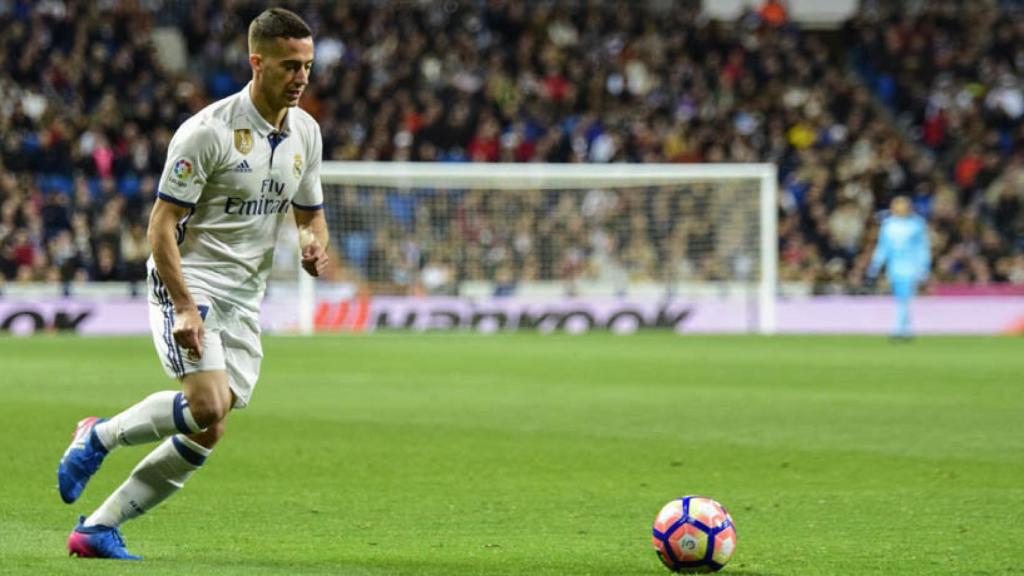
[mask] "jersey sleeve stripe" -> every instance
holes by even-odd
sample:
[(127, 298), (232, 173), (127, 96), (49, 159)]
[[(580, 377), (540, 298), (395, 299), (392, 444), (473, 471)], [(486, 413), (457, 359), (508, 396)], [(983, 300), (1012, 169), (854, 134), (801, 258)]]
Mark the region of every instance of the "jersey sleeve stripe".
[(164, 193), (157, 191), (157, 198), (185, 208), (193, 208), (195, 205), (195, 203), (190, 203)]
[(309, 206), (302, 205), (292, 201), (292, 205), (296, 208), (308, 211), (313, 211), (322, 210), (324, 204), (320, 204)]

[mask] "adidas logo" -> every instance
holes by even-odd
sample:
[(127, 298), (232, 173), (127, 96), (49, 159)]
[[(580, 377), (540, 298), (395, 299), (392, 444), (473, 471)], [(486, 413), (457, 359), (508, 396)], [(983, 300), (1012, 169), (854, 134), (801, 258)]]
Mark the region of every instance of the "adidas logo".
[(234, 168), (233, 172), (244, 173), (251, 173), (252, 170), (247, 161), (248, 160), (243, 160)]

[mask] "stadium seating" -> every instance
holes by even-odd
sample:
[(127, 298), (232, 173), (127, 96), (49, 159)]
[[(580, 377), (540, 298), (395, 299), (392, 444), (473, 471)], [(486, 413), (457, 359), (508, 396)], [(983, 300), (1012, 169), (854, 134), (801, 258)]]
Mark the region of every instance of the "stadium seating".
[[(364, 3), (293, 5), (317, 31), (317, 63), (304, 105), (322, 124), (327, 159), (534, 162), (776, 162), (780, 168), (780, 278), (825, 293), (858, 291), (880, 211), (894, 194), (909, 193), (934, 230), (935, 279), (959, 282), (1024, 282), (1019, 145), (1022, 137), (1018, 60), (1005, 48), (1020, 45), (1018, 20), (1003, 21), (989, 43), (976, 41), (999, 11), (965, 20), (955, 7), (911, 13), (861, 14), (846, 27), (848, 42), (839, 47), (783, 21), (765, 21), (753, 10), (733, 22), (712, 22), (699, 17), (699, 2), (673, 2), (671, 11), (624, 2), (553, 6), (546, 3)], [(229, 14), (211, 3), (146, 11), (153, 3), (44, 3), (13, 3), (0, 19), (0, 281), (138, 280), (144, 277), (145, 223), (170, 136), (181, 121), (211, 101), (239, 89), (248, 78), (244, 25), (259, 8), (243, 1)], [(356, 229), (339, 231), (334, 245), (363, 277), (387, 276), (408, 237), (383, 232), (389, 223), (353, 220)], [(179, 29), (187, 46), (187, 64), (181, 72), (165, 69), (146, 38), (159, 25)], [(583, 233), (577, 245), (551, 246), (552, 253), (593, 253)], [(641, 247), (620, 246), (662, 259), (652, 232)], [(540, 275), (520, 267), (459, 274), (496, 275)], [(399, 202), (387, 206), (391, 221), (401, 223), (412, 208)], [(544, 217), (526, 227), (535, 240), (544, 232)], [(339, 195), (332, 209), (361, 210)], [(571, 273), (556, 265), (549, 275)], [(912, 89), (922, 79), (927, 92)]]
[(1024, 12), (1020, 1), (970, 4), (967, 8), (950, 2), (922, 3), (911, 10), (899, 3), (880, 3), (876, 9), (864, 10), (845, 27), (852, 65), (881, 101), (893, 111), (909, 137), (934, 157), (937, 170), (942, 174), (943, 188), (925, 185), (913, 190), (919, 209), (931, 218), (937, 240), (935, 274), (940, 278), (979, 282), (1022, 282), (1024, 275), (1020, 263), (1024, 240), (1024, 184), (1022, 168), (1024, 145), (1024, 92), (1021, 85), (1024, 61), (1019, 47), (1024, 39)]

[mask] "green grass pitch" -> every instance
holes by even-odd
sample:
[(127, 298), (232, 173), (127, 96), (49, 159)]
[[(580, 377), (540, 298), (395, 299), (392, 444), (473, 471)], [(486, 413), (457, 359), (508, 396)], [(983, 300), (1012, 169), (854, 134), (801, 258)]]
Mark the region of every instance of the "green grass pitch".
[(96, 507), (144, 454), (145, 448), (124, 448), (113, 454), (75, 506), (61, 504), (55, 489), (55, 467), (76, 421), (85, 415), (109, 415), (156, 390), (170, 388), (147, 338), (93, 339), (64, 337), (0, 338), (0, 574), (117, 574), (616, 575), (665, 574), (650, 544), (650, 526), (659, 507), (673, 497), (696, 493), (715, 497), (730, 509), (738, 529), (738, 551), (723, 573), (740, 575), (933, 574), (1024, 574), (1024, 346), (1018, 338), (923, 338), (906, 345), (868, 337), (686, 337), (657, 333), (630, 337), (541, 335), (476, 336), (379, 334), (365, 337), (265, 338), (264, 370), (251, 407), (230, 416), (227, 436), (185, 491), (124, 529), (129, 549), (146, 557), (133, 565), (66, 558), (65, 540), (78, 515)]

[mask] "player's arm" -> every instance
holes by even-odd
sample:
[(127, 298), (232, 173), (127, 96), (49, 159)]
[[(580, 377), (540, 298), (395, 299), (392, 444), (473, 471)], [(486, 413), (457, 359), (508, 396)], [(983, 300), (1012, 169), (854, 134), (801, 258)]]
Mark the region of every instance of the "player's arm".
[(173, 333), (175, 341), (184, 348), (195, 351), (201, 358), (204, 326), (195, 302), (188, 290), (182, 272), (181, 259), (177, 241), (177, 225), (190, 213), (190, 208), (157, 198), (151, 213), (148, 231), (148, 238), (157, 272), (169, 295), (174, 306), (175, 318)]
[(328, 264), (327, 249), (329, 238), (326, 220), (322, 208), (312, 210), (296, 207), (294, 211), (294, 217), (299, 233), (302, 266), (310, 276), (318, 277), (324, 273)]
[(202, 121), (190, 121), (180, 127), (170, 142), (166, 164), (158, 186), (157, 198), (150, 216), (148, 236), (157, 272), (165, 286), (175, 308), (173, 335), (179, 345), (201, 356), (204, 328), (201, 316), (184, 280), (178, 241), (178, 225), (187, 217), (198, 201), (209, 175), (215, 172), (220, 162), (220, 145), (216, 130)]
[(328, 263), (327, 248), (329, 239), (328, 230), (323, 208), (323, 193), (320, 172), (322, 153), (322, 138), (318, 127), (312, 134), (307, 155), (309, 165), (301, 180), (295, 197), (292, 202), (293, 212), (299, 235), (302, 268), (313, 277), (319, 277), (325, 272)]

